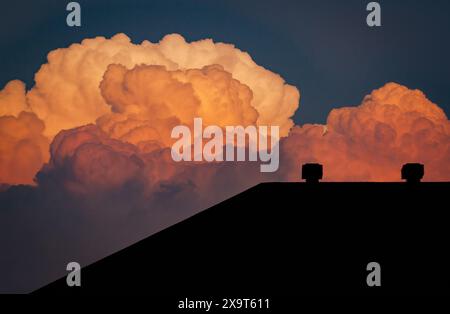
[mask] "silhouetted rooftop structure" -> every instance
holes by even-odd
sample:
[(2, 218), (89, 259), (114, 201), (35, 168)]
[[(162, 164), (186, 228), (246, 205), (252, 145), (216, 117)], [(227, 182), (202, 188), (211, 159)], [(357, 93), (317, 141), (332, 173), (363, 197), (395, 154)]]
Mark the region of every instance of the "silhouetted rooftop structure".
[[(433, 295), (450, 293), (450, 280), (447, 268), (450, 261), (446, 250), (449, 233), (447, 214), (442, 208), (450, 192), (450, 182), (406, 184), (400, 182), (380, 183), (346, 183), (326, 182), (314, 184), (296, 182), (292, 183), (263, 183), (193, 216), (112, 255), (82, 268), (82, 287), (68, 287), (64, 277), (38, 290), (36, 294), (144, 294), (158, 296), (214, 295), (218, 296), (231, 295), (347, 295), (407, 295), (426, 294)], [(366, 267), (369, 262), (378, 262), (381, 266), (382, 286), (375, 289), (366, 285)], [(322, 176), (322, 165), (310, 164), (302, 167), (302, 178), (319, 180)], [(422, 165), (405, 165), (402, 171), (406, 178), (420, 179), (423, 175)]]
[(422, 178), (423, 180), (424, 174), (424, 166), (423, 164), (415, 163), (408, 163), (410, 164), (406, 164), (402, 167), (401, 174), (402, 179), (407, 181), (409, 183), (415, 183), (420, 182)]
[(306, 181), (308, 183), (316, 183), (323, 178), (323, 166), (320, 164), (314, 163), (310, 163), (308, 164), (304, 164), (302, 167), (302, 179)]

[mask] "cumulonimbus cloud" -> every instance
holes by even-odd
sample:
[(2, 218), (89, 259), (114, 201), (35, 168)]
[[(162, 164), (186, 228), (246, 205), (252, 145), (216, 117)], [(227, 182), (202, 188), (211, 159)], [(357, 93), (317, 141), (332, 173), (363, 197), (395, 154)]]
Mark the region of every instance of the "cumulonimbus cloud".
[(130, 70), (120, 65), (110, 65), (100, 85), (101, 92), (107, 104), (111, 106), (112, 114), (107, 114), (98, 119), (97, 123), (102, 129), (113, 137), (139, 146), (141, 150), (148, 151), (156, 147), (169, 147), (173, 141), (170, 136), (172, 128), (178, 125), (187, 125), (192, 127), (194, 118), (202, 117), (205, 125), (215, 125), (223, 128), (229, 125), (241, 125), (245, 126), (257, 124), (259, 114), (252, 105), (252, 92), (249, 87), (235, 79), (219, 65), (212, 65), (197, 69), (168, 71), (164, 66), (137, 66)]
[[(241, 51), (230, 44), (216, 43), (209, 39), (189, 43), (179, 34), (166, 35), (158, 44), (145, 41), (135, 45), (125, 34), (118, 34), (109, 39), (102, 37), (84, 40), (80, 43), (51, 51), (48, 55), (48, 62), (43, 64), (35, 76), (35, 85), (27, 93), (24, 83), (16, 80), (8, 83), (0, 93), (0, 115), (11, 115), (17, 117), (21, 111), (32, 111), (45, 124), (44, 135), (51, 141), (59, 131), (70, 129), (96, 122), (100, 118), (99, 124), (113, 136), (125, 138), (134, 143), (138, 141), (152, 150), (160, 142), (167, 142), (167, 131), (160, 128), (172, 125), (180, 118), (185, 118), (195, 113), (210, 121), (222, 120), (244, 125), (251, 123), (280, 126), (280, 136), (286, 136), (294, 123), (291, 119), (299, 104), (299, 90), (285, 83), (280, 76), (256, 64), (247, 53)], [(123, 83), (135, 88), (132, 93), (123, 94), (124, 85), (114, 94), (109, 86), (114, 85), (112, 76), (133, 70), (123, 77)], [(132, 111), (137, 107), (129, 106), (123, 96), (134, 97), (141, 102), (138, 111), (142, 114), (147, 110), (143, 117), (134, 120)], [(35, 174), (33, 170), (21, 183), (31, 183)], [(153, 98), (153, 104), (145, 110), (141, 105), (148, 101), (146, 97)], [(171, 81), (161, 88), (154, 81), (158, 79)], [(134, 68), (139, 65), (156, 66), (150, 69)], [(165, 116), (165, 120), (152, 118), (148, 120), (152, 115)], [(114, 65), (106, 74), (107, 81), (102, 78), (110, 65)], [(141, 136), (147, 137), (150, 141), (140, 141)], [(138, 80), (142, 84), (154, 84), (150, 85), (134, 85)], [(183, 103), (174, 103), (184, 97)], [(159, 97), (163, 102), (154, 101)], [(103, 88), (99, 88), (101, 81)]]
[[(231, 45), (205, 40), (188, 43), (178, 34), (165, 36), (159, 43), (142, 42), (136, 45), (123, 33), (108, 39), (99, 37), (50, 52), (47, 61), (36, 74), (36, 85), (27, 93), (24, 84), (17, 80), (9, 82), (0, 93), (0, 126), (5, 134), (0, 141), (3, 154), (0, 165), (4, 170), (0, 179), (7, 184), (32, 183), (36, 173), (50, 156), (44, 148), (60, 130), (82, 130), (84, 125), (93, 124), (110, 140), (133, 146), (139, 155), (171, 147), (170, 130), (178, 124), (191, 125), (194, 117), (202, 117), (206, 125), (277, 125), (281, 127), (282, 143), (280, 180), (298, 180), (297, 172), (302, 162), (319, 162), (325, 165), (325, 179), (336, 181), (399, 181), (399, 167), (406, 162), (422, 162), (426, 164), (426, 179), (431, 180), (449, 180), (449, 122), (443, 111), (427, 99), (422, 92), (391, 83), (373, 92), (365, 98), (360, 106), (336, 109), (331, 112), (326, 125), (306, 125), (293, 127), (291, 117), (298, 107), (299, 93), (296, 88), (285, 83), (280, 76), (254, 63), (250, 56)], [(18, 154), (36, 152), (37, 157), (27, 164)], [(62, 158), (52, 149), (51, 159)], [(24, 125), (26, 116), (30, 125)]]
[(36, 85), (26, 95), (29, 107), (46, 123), (46, 135), (53, 136), (62, 129), (68, 129), (95, 122), (98, 117), (110, 112), (110, 108), (105, 101), (98, 87), (108, 66), (112, 64), (119, 64), (129, 69), (140, 64), (165, 66), (168, 71), (198, 69), (211, 65), (220, 65), (237, 80), (251, 88), (253, 96), (251, 104), (259, 113), (258, 124), (271, 124), (281, 126), (281, 135), (286, 135), (293, 124), (291, 118), (298, 107), (299, 93), (296, 88), (285, 83), (280, 76), (256, 64), (247, 53), (241, 51), (230, 44), (216, 43), (209, 39), (188, 43), (178, 34), (167, 35), (158, 43), (144, 41), (140, 44), (133, 44), (125, 34), (119, 34), (109, 39), (102, 37), (84, 40), (79, 44), (74, 44), (67, 48), (57, 49), (48, 54), (48, 62), (42, 66), (35, 76)]

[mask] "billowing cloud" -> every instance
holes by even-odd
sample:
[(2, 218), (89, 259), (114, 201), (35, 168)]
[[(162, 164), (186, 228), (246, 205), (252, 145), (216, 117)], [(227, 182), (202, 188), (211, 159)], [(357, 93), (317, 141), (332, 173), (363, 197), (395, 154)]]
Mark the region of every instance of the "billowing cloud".
[(301, 164), (307, 162), (318, 162), (324, 164), (324, 175), (326, 180), (337, 181), (400, 181), (400, 169), (405, 162), (420, 162), (426, 165), (426, 181), (450, 181), (450, 123), (442, 109), (432, 103), (421, 91), (409, 89), (396, 83), (390, 83), (366, 96), (360, 106), (335, 109), (328, 115), (327, 125), (307, 125), (294, 127), (289, 137), (282, 145), (281, 157), (285, 158), (284, 175), (287, 180), (295, 180), (297, 174), (293, 169), (300, 169)]
[[(202, 116), (209, 123), (223, 124), (228, 123), (243, 125), (251, 124), (276, 125), (281, 127), (280, 136), (286, 136), (293, 123), (291, 119), (299, 104), (299, 92), (296, 88), (285, 83), (280, 76), (256, 64), (247, 53), (241, 51), (230, 44), (216, 43), (209, 39), (188, 43), (178, 34), (167, 35), (158, 44), (145, 41), (135, 45), (125, 34), (118, 34), (110, 39), (100, 37), (84, 40), (79, 44), (51, 51), (48, 55), (48, 60), (35, 75), (35, 85), (26, 93), (24, 83), (16, 80), (8, 83), (0, 93), (0, 115), (17, 115), (22, 111), (33, 111), (45, 124), (44, 133), (50, 140), (60, 131), (95, 123), (98, 118), (100, 127), (112, 136), (136, 144), (142, 149), (151, 150), (162, 145), (168, 145), (168, 136), (172, 127), (181, 121), (186, 123), (194, 115)], [(141, 103), (130, 106), (131, 97)], [(128, 86), (134, 90), (127, 91)], [(19, 183), (30, 183), (26, 180)]]
[(51, 179), (63, 185), (66, 190), (76, 194), (83, 194), (90, 191), (93, 193), (107, 192), (124, 185), (128, 181), (133, 179), (138, 172), (142, 162), (135, 156), (137, 149), (132, 145), (111, 139), (94, 125), (89, 125), (60, 132), (55, 138), (51, 146), (51, 157), (50, 161), (42, 170), (38, 177), (41, 181), (44, 173), (57, 169), (54, 175)]
[(256, 125), (258, 117), (258, 113), (251, 104), (252, 100), (252, 91), (245, 85), (235, 79), (219, 65), (206, 66), (200, 69), (179, 70), (169, 71), (163, 66), (137, 66), (131, 70), (127, 70), (123, 65), (110, 65), (100, 85), (103, 96), (107, 104), (111, 106), (112, 114), (101, 117), (98, 122), (102, 129), (115, 138), (138, 145), (142, 149), (147, 151), (155, 147), (169, 147), (173, 141), (170, 137), (171, 131), (175, 126), (182, 124), (192, 126), (194, 118), (202, 117), (205, 125), (216, 125), (222, 127), (230, 125)]
[(21, 81), (17, 80), (13, 80), (6, 84), (6, 86), (0, 92), (0, 116), (9, 115), (17, 117), (20, 112), (29, 110), (26, 99), (26, 95), (25, 84)]
[(38, 170), (42, 167), (43, 163), (48, 160), (49, 156), (48, 148), (49, 144), (49, 140), (43, 135), (44, 128), (44, 124), (34, 113), (22, 112), (17, 117), (9, 115), (7, 116), (0, 116), (0, 182), (11, 184), (33, 184), (33, 179)]
[(158, 206), (159, 201), (165, 202), (163, 195), (173, 198), (177, 195), (185, 195), (184, 204), (190, 203), (203, 204), (212, 204), (226, 195), (233, 195), (229, 191), (236, 193), (255, 184), (264, 180), (257, 164), (236, 163), (229, 163), (183, 162), (177, 163), (172, 160), (169, 148), (159, 148), (148, 152), (129, 142), (113, 139), (96, 125), (89, 125), (81, 127), (63, 131), (58, 134), (51, 145), (51, 155), (50, 162), (44, 166), (37, 176), (38, 183), (42, 186), (52, 186), (56, 183), (59, 189), (63, 189), (73, 195), (87, 197), (112, 193), (130, 186), (139, 187), (140, 193), (153, 206)]
[[(46, 135), (53, 136), (62, 129), (68, 129), (91, 123), (104, 114), (109, 113), (110, 108), (103, 98), (98, 87), (108, 66), (112, 64), (119, 64), (129, 69), (141, 64), (165, 66), (168, 71), (180, 70), (201, 69), (210, 65), (220, 65), (237, 80), (251, 89), (253, 96), (251, 104), (259, 113), (258, 124), (281, 126), (281, 136), (286, 136), (293, 123), (291, 119), (299, 105), (299, 91), (294, 87), (286, 84), (280, 76), (256, 64), (247, 53), (243, 52), (229, 44), (215, 43), (211, 40), (204, 40), (188, 43), (178, 34), (167, 35), (158, 43), (144, 41), (140, 44), (133, 44), (125, 34), (119, 34), (109, 39), (102, 37), (84, 40), (79, 44), (74, 44), (67, 48), (57, 49), (48, 54), (48, 62), (42, 66), (35, 76), (36, 84), (27, 95), (29, 106), (46, 124)], [(200, 97), (211, 97), (204, 92)], [(195, 76), (195, 71), (189, 75)]]
[[(205, 125), (241, 125), (264, 124), (281, 126), (281, 136), (290, 136), (283, 140), (281, 158), (286, 161), (281, 170), (281, 180), (297, 180), (297, 170), (303, 162), (320, 162), (324, 164), (326, 179), (337, 181), (397, 181), (400, 166), (406, 162), (425, 162), (427, 180), (446, 180), (448, 171), (448, 119), (440, 108), (428, 100), (423, 93), (392, 83), (367, 96), (360, 107), (335, 109), (330, 114), (326, 125), (312, 125), (296, 126), (288, 133), (293, 124), (290, 118), (298, 107), (299, 93), (297, 89), (286, 84), (281, 77), (254, 63), (250, 56), (231, 45), (205, 40), (188, 43), (178, 34), (165, 36), (158, 44), (146, 41), (134, 45), (126, 35), (119, 34), (109, 39), (99, 37), (50, 52), (47, 61), (36, 74), (36, 85), (27, 93), (23, 82), (11, 80), (0, 93), (0, 113), (10, 118), (2, 118), (2, 122), (24, 120), (18, 116), (24, 110), (38, 115), (28, 129), (39, 123), (39, 131), (30, 139), (30, 133), (7, 130), (10, 134), (2, 139), (2, 166), (6, 169), (0, 178), (3, 183), (32, 183), (33, 174), (48, 160), (43, 133), (51, 140), (60, 130), (69, 130), (91, 124), (107, 139), (127, 146), (136, 151), (135, 155), (158, 151), (171, 146), (170, 130), (180, 124), (192, 126), (193, 118), (202, 117)], [(26, 145), (26, 152), (39, 151), (39, 156), (26, 166), (25, 159), (16, 157), (18, 151)], [(13, 160), (22, 169), (16, 170), (9, 160)], [(62, 156), (53, 153), (51, 163)]]
[(280, 126), (280, 136), (286, 136), (289, 130), (295, 123), (290, 119), (298, 108), (299, 100), (299, 92), (296, 87), (286, 84), (281, 76), (266, 69), (256, 64), (248, 53), (243, 52), (229, 44), (219, 43), (215, 43), (209, 39), (199, 41), (187, 44), (182, 36), (178, 35), (168, 35), (160, 43), (159, 50), (183, 68), (201, 68), (207, 65), (214, 64), (222, 65), (225, 70), (231, 73), (233, 77), (249, 87), (253, 93), (252, 106), (259, 112), (258, 125), (276, 125)]
[(176, 65), (171, 62), (150, 45), (133, 45), (125, 34), (119, 34), (110, 39), (99, 37), (92, 39), (85, 39), (79, 44), (74, 44), (67, 48), (53, 50), (48, 55), (48, 62), (41, 67), (35, 76), (35, 85), (27, 96), (30, 106), (37, 115), (46, 122), (46, 134), (54, 136), (62, 129), (68, 129), (92, 123), (99, 117), (111, 111), (102, 97), (98, 87), (108, 65), (115, 63), (130, 67), (139, 64), (157, 64), (175, 67)]

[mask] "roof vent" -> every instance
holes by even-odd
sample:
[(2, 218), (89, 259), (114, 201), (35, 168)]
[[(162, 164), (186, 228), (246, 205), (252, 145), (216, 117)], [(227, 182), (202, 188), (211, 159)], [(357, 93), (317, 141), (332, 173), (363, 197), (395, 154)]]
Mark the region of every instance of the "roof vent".
[(409, 183), (417, 183), (421, 181), (423, 179), (424, 175), (424, 166), (423, 164), (415, 163), (408, 163), (403, 166), (401, 171), (401, 175), (402, 179)]
[(322, 179), (323, 175), (323, 166), (320, 164), (314, 163), (310, 163), (308, 164), (304, 164), (302, 167), (302, 179), (306, 181), (308, 183), (317, 183)]

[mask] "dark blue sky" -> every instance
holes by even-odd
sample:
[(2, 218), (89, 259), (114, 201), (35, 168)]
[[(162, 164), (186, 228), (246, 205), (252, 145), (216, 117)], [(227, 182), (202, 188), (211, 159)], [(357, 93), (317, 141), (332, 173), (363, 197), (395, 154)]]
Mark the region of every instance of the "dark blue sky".
[(42, 0), (30, 1), (2, 1), (0, 13), (0, 35), (2, 46), (0, 53), (0, 86), (12, 79), (24, 79), (29, 89), (33, 84), (33, 75), (44, 62), (49, 51), (59, 47), (65, 47), (84, 38), (100, 35), (109, 37), (117, 32), (125, 32), (136, 44), (146, 39), (156, 42), (166, 34), (176, 32), (186, 37), (188, 41), (208, 38), (234, 44), (239, 48), (250, 53), (257, 63), (283, 76), (287, 82), (298, 87), (302, 93), (301, 106), (295, 117), (296, 123), (315, 122), (323, 123), (329, 111), (335, 107), (359, 104), (363, 96), (387, 82), (392, 81), (423, 90), (429, 98), (450, 113), (450, 18), (450, 0), (421, 1), (407, 0), (379, 1), (382, 7), (382, 28), (369, 28), (365, 22), (367, 14), (365, 8), (369, 0), (313, 0), (303, 1), (229, 0), (165, 1), (143, 0), (80, 0), (83, 26), (79, 28), (68, 28), (65, 23), (67, 13), (65, 8), (69, 0)]

